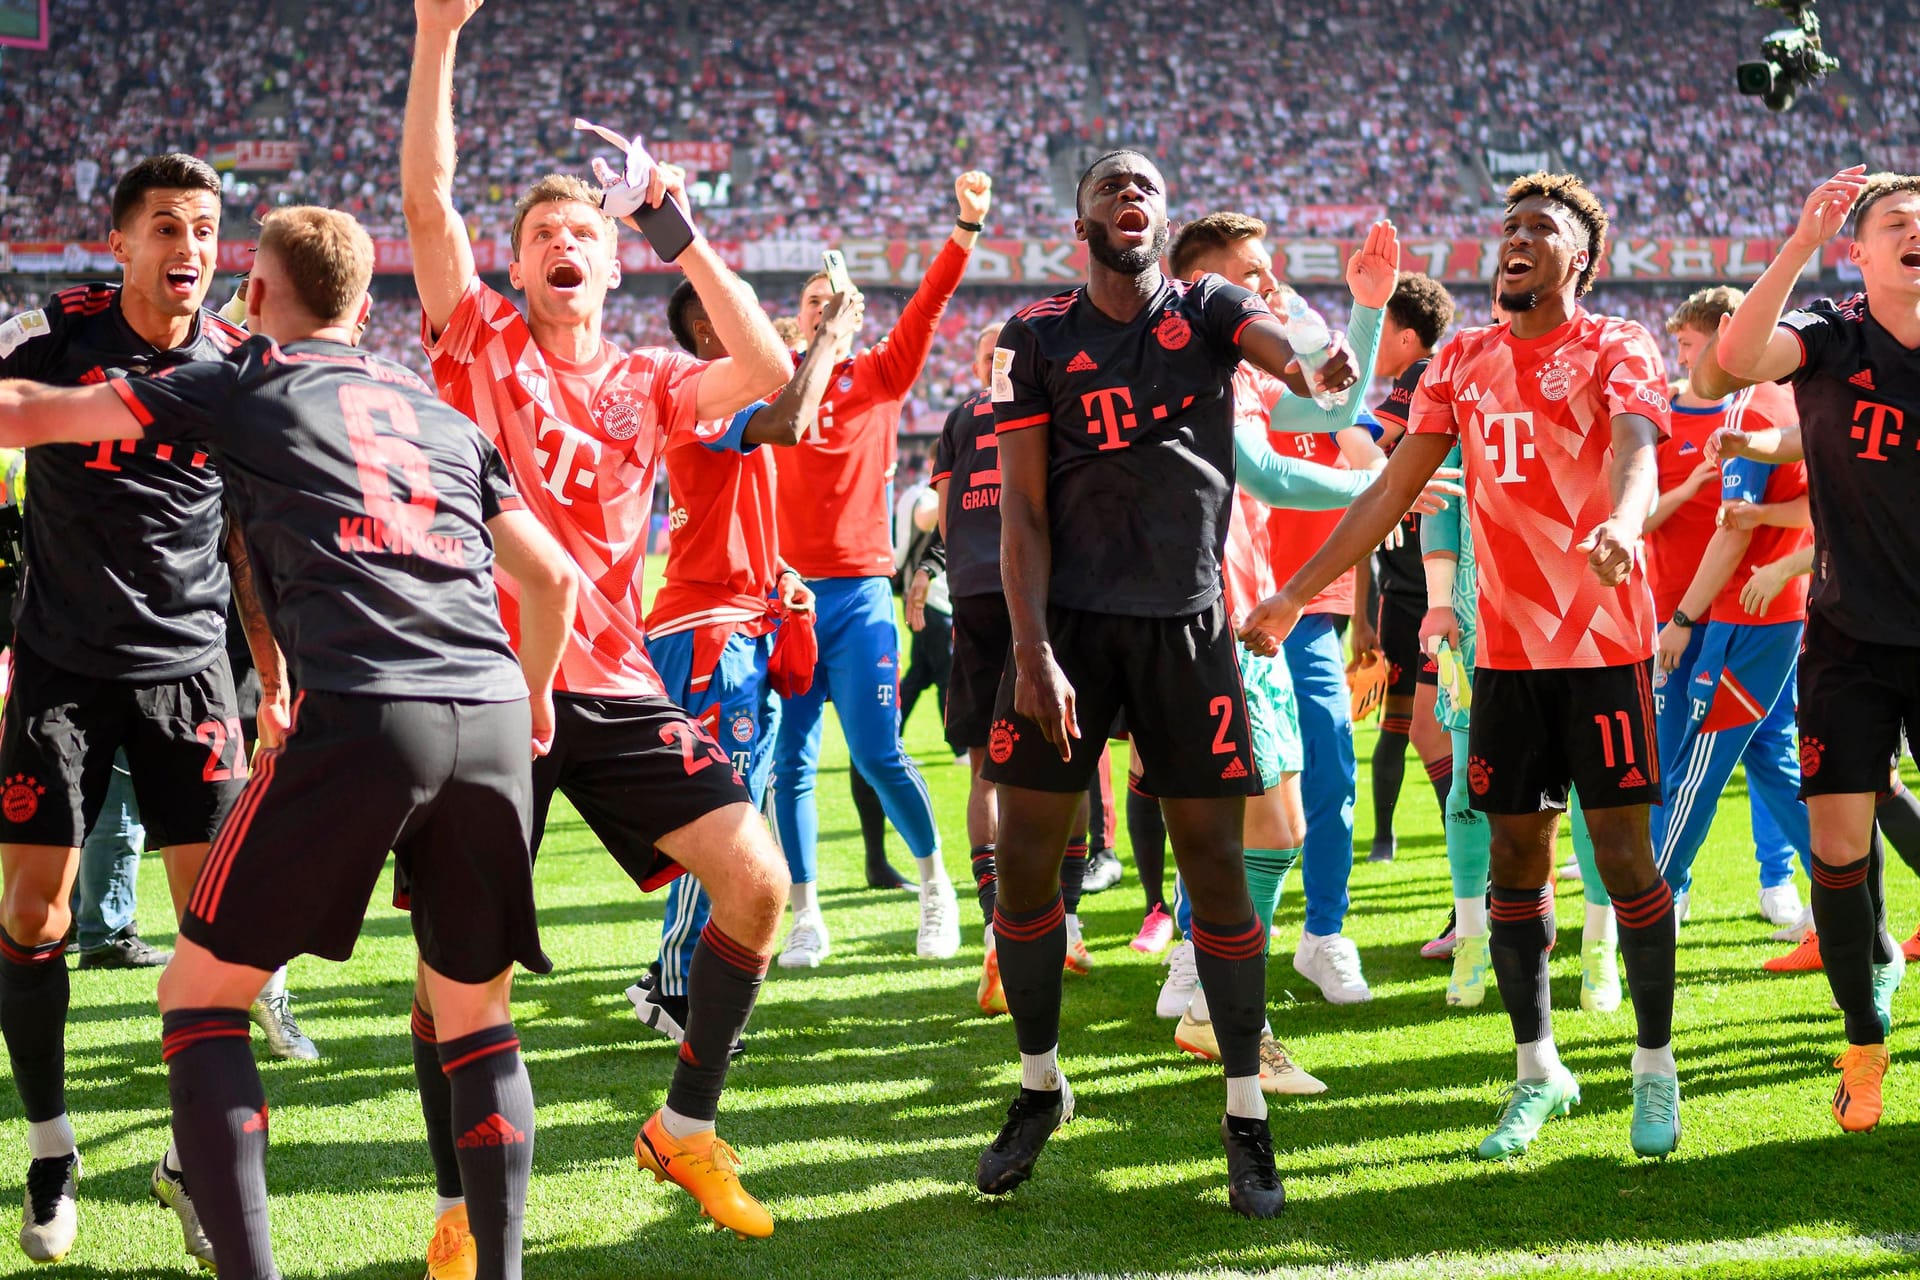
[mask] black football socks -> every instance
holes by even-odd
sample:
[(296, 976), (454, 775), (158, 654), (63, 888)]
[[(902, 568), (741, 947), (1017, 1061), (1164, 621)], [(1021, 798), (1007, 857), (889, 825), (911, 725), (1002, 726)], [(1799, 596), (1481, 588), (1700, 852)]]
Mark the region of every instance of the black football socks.
[(520, 1280), (524, 1213), (535, 1139), (534, 1099), (513, 1025), (507, 1022), (438, 1043), (440, 1065), (448, 1081), (454, 1146), (476, 1251), (476, 1280)]
[(265, 1157), (268, 1139), (268, 1106), (252, 1053), (248, 1012), (239, 1009), (197, 1008), (163, 1013), (163, 1059), (167, 1065), (174, 1141), (193, 1193), (194, 1203), (225, 1280), (275, 1280), (268, 1225)]

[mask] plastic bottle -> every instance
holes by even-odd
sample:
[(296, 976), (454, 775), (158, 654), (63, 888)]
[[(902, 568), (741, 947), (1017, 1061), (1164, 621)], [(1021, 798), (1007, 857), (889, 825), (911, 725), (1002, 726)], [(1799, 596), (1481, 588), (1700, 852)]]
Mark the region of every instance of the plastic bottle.
[(1313, 398), (1321, 408), (1326, 409), (1346, 403), (1349, 392), (1329, 393), (1318, 388), (1315, 378), (1328, 359), (1331, 334), (1325, 319), (1296, 292), (1289, 298), (1284, 323), (1285, 335), (1303, 372), (1314, 389)]

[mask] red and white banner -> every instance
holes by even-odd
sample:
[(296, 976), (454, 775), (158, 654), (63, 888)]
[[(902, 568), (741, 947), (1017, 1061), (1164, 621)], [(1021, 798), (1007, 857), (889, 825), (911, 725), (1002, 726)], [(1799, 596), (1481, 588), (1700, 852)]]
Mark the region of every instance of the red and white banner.
[[(1724, 238), (1622, 239), (1611, 244), (1597, 277), (1603, 281), (1701, 283), (1756, 280), (1778, 250), (1778, 240)], [(1401, 269), (1423, 272), (1449, 284), (1491, 284), (1497, 269), (1500, 240), (1414, 238), (1401, 240)], [(1360, 244), (1359, 239), (1300, 239), (1272, 241), (1276, 277), (1297, 284), (1337, 283), (1343, 280), (1346, 259)], [(1844, 257), (1844, 246), (1830, 244), (1821, 261), (1829, 267)]]
[(211, 148), (208, 161), (216, 170), (235, 170), (245, 172), (289, 172), (297, 167), (303, 146), (300, 141), (257, 139), (218, 144)]
[(691, 171), (717, 173), (731, 169), (731, 144), (727, 142), (680, 140), (648, 142), (649, 151), (660, 161), (681, 166)]
[[(1778, 247), (1777, 240), (1735, 238), (1627, 239), (1612, 244), (1599, 278), (1619, 283), (1702, 283), (1757, 279)], [(1086, 279), (1086, 244), (1071, 240), (981, 239), (974, 250), (964, 282), (968, 286), (1024, 286), (1062, 290)], [(945, 240), (848, 240), (839, 243), (854, 281), (867, 286), (911, 288), (917, 285)], [(1452, 285), (1489, 284), (1496, 270), (1499, 240), (1415, 239), (1402, 240), (1402, 269), (1424, 272)], [(104, 242), (0, 242), (0, 273), (117, 276), (119, 272)], [(1361, 242), (1352, 238), (1283, 238), (1270, 241), (1277, 277), (1299, 285), (1337, 285), (1344, 279), (1345, 261)], [(824, 242), (807, 240), (716, 241), (715, 246), (729, 266), (748, 274), (806, 274), (820, 268)], [(626, 234), (619, 243), (622, 269), (634, 274), (672, 274), (678, 269), (659, 261), (641, 236)], [(406, 274), (412, 270), (411, 250), (405, 238), (376, 238), (376, 274)], [(506, 272), (512, 256), (504, 238), (479, 240), (472, 244), (477, 270), (489, 274)], [(253, 254), (251, 241), (223, 241), (218, 260), (222, 271), (245, 272)], [(1829, 244), (1810, 275), (1837, 268), (1845, 259), (1845, 243)]]
[(1387, 216), (1386, 206), (1380, 204), (1362, 203), (1358, 204), (1310, 204), (1293, 206), (1288, 215), (1288, 224), (1317, 232), (1338, 234), (1358, 231)]

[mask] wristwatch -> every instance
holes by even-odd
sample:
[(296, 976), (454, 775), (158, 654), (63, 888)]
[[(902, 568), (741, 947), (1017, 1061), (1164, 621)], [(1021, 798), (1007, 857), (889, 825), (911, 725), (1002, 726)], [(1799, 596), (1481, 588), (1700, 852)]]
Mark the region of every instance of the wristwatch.
[(1697, 625), (1695, 620), (1677, 608), (1670, 619), (1670, 625), (1682, 628), (1691, 629)]

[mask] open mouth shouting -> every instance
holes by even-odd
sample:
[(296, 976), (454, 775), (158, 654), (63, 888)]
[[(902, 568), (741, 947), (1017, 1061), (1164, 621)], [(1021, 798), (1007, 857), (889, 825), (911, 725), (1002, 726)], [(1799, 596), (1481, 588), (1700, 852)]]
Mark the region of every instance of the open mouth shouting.
[(550, 265), (545, 274), (545, 281), (548, 286), (556, 291), (569, 292), (579, 289), (586, 283), (585, 273), (577, 263), (562, 258)]
[(1902, 266), (1911, 269), (1920, 269), (1920, 245), (1908, 249), (1901, 254), (1900, 261)]
[(166, 289), (170, 295), (183, 299), (189, 299), (194, 296), (202, 277), (201, 268), (192, 264), (177, 264), (166, 269), (164, 278)]
[(1146, 210), (1138, 204), (1128, 204), (1117, 212), (1112, 223), (1115, 234), (1123, 240), (1136, 243), (1144, 243), (1148, 238), (1151, 227), (1151, 220)]
[(1506, 289), (1515, 290), (1528, 279), (1537, 266), (1535, 259), (1530, 254), (1520, 251), (1508, 251), (1502, 259), (1501, 272), (1501, 283)]

